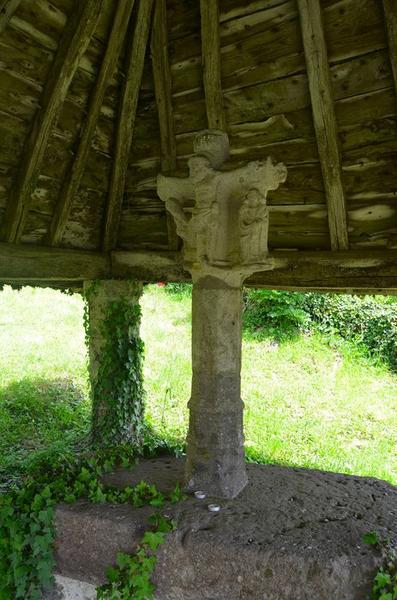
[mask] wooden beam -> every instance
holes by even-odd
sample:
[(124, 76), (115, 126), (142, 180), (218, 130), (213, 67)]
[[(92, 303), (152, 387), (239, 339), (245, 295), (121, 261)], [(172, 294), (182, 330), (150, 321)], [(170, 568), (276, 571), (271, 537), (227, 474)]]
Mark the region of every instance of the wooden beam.
[[(152, 252), (114, 251), (109, 255), (88, 251), (43, 247), (27, 244), (23, 245), (0, 243), (0, 283), (21, 284), (46, 284), (61, 287), (77, 286), (85, 280), (96, 279), (129, 278), (150, 282), (165, 281), (190, 281), (190, 274), (184, 271), (182, 254), (178, 252)], [(247, 281), (246, 285), (273, 289), (280, 289), (304, 291), (323, 291), (373, 293), (397, 293), (397, 250), (359, 250), (334, 252), (320, 251), (316, 252), (280, 251), (268, 254), (273, 269), (252, 275)]]
[(103, 0), (87, 0), (77, 4), (78, 7), (74, 16), (67, 25), (63, 34), (41, 98), (41, 107), (36, 113), (31, 130), (23, 149), (20, 165), (6, 208), (4, 237), (7, 242), (17, 242), (23, 231), (25, 221), (29, 208), (32, 193), (35, 188), (40, 172), (44, 154), (50, 135), (58, 117), (72, 79), (94, 32), (99, 16)]
[(393, 75), (396, 94), (397, 94), (397, 4), (396, 0), (383, 0), (383, 3), (385, 18), (387, 33), (390, 59)]
[(110, 278), (110, 260), (108, 256), (93, 252), (42, 247), (31, 245), (25, 245), (0, 243), (0, 282), (15, 283), (20, 282), (24, 283), (44, 281), (51, 282), (73, 282), (93, 279)]
[[(159, 120), (161, 148), (161, 169), (164, 174), (172, 173), (176, 169), (177, 163), (176, 141), (173, 115), (171, 74), (168, 57), (168, 37), (166, 0), (157, 0), (155, 5), (151, 39), (151, 55), (155, 94)], [(171, 251), (179, 249), (180, 244), (174, 221), (171, 215), (167, 212), (168, 246)]]
[(214, 129), (226, 130), (226, 124), (221, 83), (221, 63), (220, 44), (219, 21), (219, 9), (218, 0), (200, 0), (202, 49), (203, 75), (206, 106), (208, 124), (209, 128)]
[(21, 2), (21, 0), (0, 0), (0, 34), (5, 30), (10, 20)]
[(349, 248), (345, 199), (342, 181), (341, 159), (338, 144), (337, 124), (333, 100), (326, 44), (321, 11), (320, 0), (298, 0), (301, 24), (313, 115), (315, 129), (328, 206), (328, 219), (331, 242), (331, 249), (336, 250), (344, 250)]
[(127, 71), (120, 103), (113, 164), (107, 205), (106, 210), (103, 243), (103, 250), (108, 251), (116, 247), (117, 237), (129, 158), (135, 122), (136, 112), (142, 77), (150, 27), (153, 0), (140, 0), (136, 23), (132, 42), (129, 52)]
[[(274, 289), (305, 291), (324, 291), (374, 293), (397, 293), (397, 251), (365, 250), (332, 252), (326, 251), (311, 252), (285, 251), (272, 252), (268, 255), (273, 269), (255, 274), (247, 280), (246, 285)], [(133, 278), (149, 282), (164, 281), (190, 281), (190, 275), (184, 271), (181, 253), (163, 252), (142, 252), (116, 251), (111, 253), (112, 267), (112, 277)]]
[(60, 200), (55, 209), (49, 233), (49, 244), (57, 247), (61, 242), (67, 223), (74, 198), (80, 185), (97, 123), (104, 100), (105, 94), (115, 70), (134, 4), (134, 0), (127, 1), (119, 0), (107, 46), (106, 51), (90, 102), (87, 118), (83, 125), (75, 158), (72, 165), (65, 178), (59, 196)]

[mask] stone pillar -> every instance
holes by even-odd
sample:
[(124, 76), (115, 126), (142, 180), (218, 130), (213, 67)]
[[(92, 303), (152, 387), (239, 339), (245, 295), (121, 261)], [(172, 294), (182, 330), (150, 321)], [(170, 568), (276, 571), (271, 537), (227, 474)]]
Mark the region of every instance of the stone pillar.
[[(221, 131), (209, 130), (197, 135), (194, 144), (195, 155), (188, 161), (190, 175), (186, 178), (158, 176), (158, 193), (175, 220), (178, 234), (183, 239), (185, 268), (191, 272), (193, 281), (192, 364), (193, 370), (191, 399), (189, 403), (190, 417), (187, 447), (186, 478), (189, 489), (201, 489), (212, 495), (229, 498), (236, 496), (247, 483), (243, 445), (243, 405), (240, 394), (241, 347), (241, 298), (243, 280), (254, 272), (272, 268), (272, 261), (268, 257), (267, 248), (269, 213), (266, 202), (267, 192), (276, 189), (286, 178), (286, 167), (280, 163), (276, 164), (269, 158), (263, 161), (254, 161), (242, 167), (228, 170), (220, 170), (229, 155), (229, 144), (227, 135)], [(194, 206), (192, 211), (188, 209), (193, 200)]]
[(85, 282), (84, 291), (86, 303), (85, 327), (89, 353), (89, 372), (91, 387), (92, 409), (92, 437), (95, 445), (105, 447), (127, 444), (139, 447), (142, 441), (143, 425), (143, 385), (142, 370), (143, 344), (139, 336), (140, 320), (140, 312), (139, 299), (142, 292), (142, 283), (133, 281), (106, 280), (106, 281)]
[(243, 431), (243, 405), (240, 388), (241, 354), (241, 321), (242, 295), (240, 278), (234, 282), (226, 281), (214, 276), (201, 276), (193, 273), (192, 322), (192, 381), (191, 398), (189, 403), (190, 421), (187, 441), (188, 447), (186, 470), (187, 485), (192, 489), (203, 489), (216, 496), (225, 497), (234, 497), (247, 483), (244, 460)]

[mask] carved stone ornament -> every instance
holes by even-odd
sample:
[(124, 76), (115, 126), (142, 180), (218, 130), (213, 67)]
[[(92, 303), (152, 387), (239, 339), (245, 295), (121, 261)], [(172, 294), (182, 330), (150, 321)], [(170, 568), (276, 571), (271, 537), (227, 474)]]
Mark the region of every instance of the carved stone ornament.
[[(206, 130), (197, 135), (194, 142), (195, 155), (188, 160), (189, 176), (185, 178), (170, 177), (159, 175), (157, 183), (158, 195), (165, 202), (167, 210), (174, 216), (178, 235), (184, 240), (184, 255), (186, 268), (192, 272), (202, 271), (220, 276), (222, 272), (237, 271), (244, 278), (256, 271), (271, 268), (267, 248), (269, 221), (269, 211), (267, 205), (267, 194), (269, 190), (275, 190), (287, 178), (287, 169), (283, 163), (274, 164), (270, 157), (262, 161), (253, 161), (242, 167), (231, 170), (220, 170), (229, 155), (229, 141), (226, 133), (216, 130)], [(190, 205), (194, 200), (194, 207), (190, 215), (186, 209), (186, 205)]]

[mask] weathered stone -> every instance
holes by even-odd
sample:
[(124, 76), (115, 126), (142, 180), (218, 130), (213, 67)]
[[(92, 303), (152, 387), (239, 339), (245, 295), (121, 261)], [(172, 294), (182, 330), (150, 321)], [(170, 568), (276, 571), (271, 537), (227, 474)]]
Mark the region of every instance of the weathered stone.
[(97, 597), (96, 590), (96, 586), (92, 584), (67, 577), (56, 575), (55, 578), (55, 588), (43, 595), (42, 600), (95, 600)]
[[(153, 579), (156, 586), (155, 600), (306, 600), (313, 598), (324, 600), (365, 600), (369, 595), (372, 580), (382, 560), (374, 549), (363, 544), (362, 535), (369, 531), (377, 531), (382, 538), (397, 538), (397, 489), (386, 483), (375, 479), (267, 465), (247, 465), (249, 483), (237, 498), (220, 502), (220, 513), (209, 513), (208, 506), (214, 499), (199, 500), (193, 497), (176, 505), (168, 506), (163, 511), (176, 517), (178, 526), (158, 552), (158, 561)], [(60, 507), (57, 511), (57, 541), (58, 573), (96, 583), (104, 581), (105, 567), (114, 560), (117, 550), (131, 550), (147, 524), (148, 511), (126, 507), (92, 506), (82, 503), (74, 507)], [(136, 472), (123, 470), (107, 476), (107, 480), (122, 487), (143, 480), (152, 481), (160, 475), (160, 486), (165, 483), (169, 489), (181, 478), (183, 461), (165, 458), (158, 461), (143, 461)], [(62, 563), (59, 554), (60, 542), (70, 546), (70, 551), (63, 551)]]
[(87, 502), (78, 502), (72, 505), (62, 504), (57, 507), (55, 515), (55, 526), (57, 534), (55, 548), (55, 553), (58, 573), (68, 577), (95, 584), (103, 582), (105, 573), (108, 566), (116, 562), (117, 552), (132, 553), (147, 527), (147, 519), (154, 510), (150, 507), (135, 509), (129, 505), (92, 504)]
[[(222, 131), (208, 130), (199, 134), (194, 141), (195, 155), (188, 160), (190, 174), (188, 178), (158, 176), (158, 193), (175, 220), (178, 233), (184, 241), (185, 268), (191, 272), (193, 281), (192, 316), (192, 364), (193, 370), (189, 429), (187, 441), (186, 481), (190, 489), (204, 488), (214, 495), (227, 498), (234, 498), (247, 484), (243, 445), (243, 404), (240, 396), (242, 283), (251, 273), (272, 268), (272, 263), (267, 257), (269, 214), (266, 201), (268, 191), (276, 189), (286, 178), (286, 168), (282, 163), (274, 164), (271, 159), (252, 162), (241, 168), (219, 171), (229, 154), (228, 136)], [(186, 214), (183, 205), (193, 199), (195, 203), (191, 217)]]

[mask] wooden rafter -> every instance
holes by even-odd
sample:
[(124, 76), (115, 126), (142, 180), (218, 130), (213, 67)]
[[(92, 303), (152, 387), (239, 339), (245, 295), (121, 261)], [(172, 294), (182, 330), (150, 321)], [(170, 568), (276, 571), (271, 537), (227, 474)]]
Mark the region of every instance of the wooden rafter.
[[(168, 57), (168, 41), (167, 18), (166, 0), (157, 0), (155, 5), (151, 39), (151, 54), (155, 94), (159, 120), (161, 148), (161, 169), (164, 174), (169, 173), (175, 170), (177, 165), (176, 138), (175, 136), (172, 101), (172, 93), (171, 74)], [(176, 250), (179, 246), (179, 239), (176, 233), (174, 221), (171, 215), (167, 213), (168, 246), (170, 250)]]
[(45, 151), (52, 129), (55, 124), (72, 79), (94, 32), (99, 17), (102, 0), (87, 0), (78, 4), (78, 9), (63, 33), (41, 100), (41, 108), (36, 112), (31, 131), (24, 146), (18, 173), (7, 204), (5, 219), (5, 240), (9, 242), (17, 242), (22, 234), (32, 195), (39, 176)]
[(345, 199), (342, 181), (341, 159), (338, 144), (337, 125), (333, 100), (326, 44), (321, 11), (320, 0), (298, 0), (299, 9), (312, 107), (314, 123), (327, 200), (328, 212), (328, 219), (332, 250), (342, 250), (349, 248)]
[(17, 9), (22, 0), (0, 0), (0, 35), (4, 31), (8, 23)]
[(50, 228), (49, 241), (50, 245), (56, 246), (60, 244), (65, 230), (73, 201), (80, 185), (97, 123), (108, 85), (115, 70), (134, 4), (134, 0), (127, 1), (119, 0), (112, 28), (107, 45), (106, 51), (90, 102), (87, 118), (83, 126), (75, 158), (71, 168), (68, 172), (63, 183), (60, 195), (60, 200), (56, 207)]
[(220, 43), (219, 20), (219, 9), (218, 0), (200, 0), (202, 50), (203, 76), (207, 116), (208, 124), (209, 128), (226, 130), (226, 124), (221, 83), (221, 66)]
[(383, 4), (387, 31), (389, 51), (390, 58), (393, 74), (395, 89), (397, 95), (397, 4), (396, 0), (383, 0)]
[(145, 55), (149, 36), (153, 0), (140, 0), (134, 33), (128, 59), (127, 73), (123, 88), (119, 111), (112, 172), (106, 210), (103, 240), (103, 251), (113, 250), (117, 243), (117, 237), (129, 158), (135, 122), (137, 106), (143, 71)]

